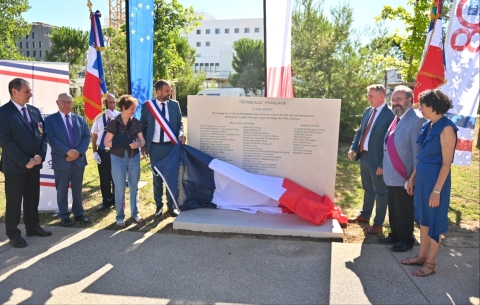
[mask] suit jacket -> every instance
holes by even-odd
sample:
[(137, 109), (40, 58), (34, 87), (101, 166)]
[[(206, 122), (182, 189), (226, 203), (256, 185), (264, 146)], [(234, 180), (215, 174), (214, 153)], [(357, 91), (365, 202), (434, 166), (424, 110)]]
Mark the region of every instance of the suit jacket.
[[(2, 149), (2, 159), (0, 169), (5, 174), (11, 174), (15, 175), (28, 173), (31, 169), (25, 167), (31, 159), (37, 154), (45, 160), (47, 145), (46, 133), (44, 131), (45, 124), (38, 108), (27, 104), (25, 105), (29, 114), (32, 125), (33, 131), (29, 129), (28, 122), (24, 119), (23, 115), (16, 107), (12, 101), (11, 101), (0, 107), (0, 146)], [(43, 164), (35, 165), (33, 169), (41, 169)]]
[[(423, 124), (426, 120), (417, 116), (417, 115), (413, 108), (407, 112), (394, 129), (394, 144), (402, 162), (405, 166), (407, 174), (409, 178), (417, 162), (416, 157), (420, 150), (420, 146), (416, 142), (420, 134), (421, 128)], [(389, 155), (387, 150), (386, 141), (389, 134), (388, 129), (384, 139), (383, 177), (387, 186), (404, 186), (406, 180), (399, 174), (394, 169)]]
[(64, 170), (70, 168), (72, 162), (75, 162), (78, 167), (83, 167), (87, 165), (86, 152), (90, 142), (90, 132), (86, 120), (82, 117), (71, 112), (71, 121), (74, 133), (75, 149), (80, 153), (80, 157), (71, 162), (66, 161), (66, 154), (71, 148), (70, 140), (68, 132), (60, 112), (57, 112), (45, 118), (46, 131), (48, 142), (51, 148), (52, 162), (52, 168), (55, 170)]
[[(145, 102), (142, 106), (141, 114), (142, 132), (146, 142), (146, 150), (148, 154), (150, 151), (151, 145), (154, 134), (155, 126), (155, 119), (148, 108)], [(170, 99), (167, 104), (169, 116), (169, 122), (172, 127), (176, 133), (177, 138), (184, 134), (182, 116), (179, 104), (177, 101)]]
[[(374, 167), (375, 166), (382, 168), (383, 166), (383, 141), (388, 128), (393, 120), (394, 114), (386, 104), (371, 127), (370, 136), (368, 144), (368, 158)], [(360, 159), (359, 145), (374, 109), (374, 108), (370, 106), (364, 112), (362, 116), (360, 128), (358, 129), (356, 133), (350, 149), (356, 152), (355, 160)]]

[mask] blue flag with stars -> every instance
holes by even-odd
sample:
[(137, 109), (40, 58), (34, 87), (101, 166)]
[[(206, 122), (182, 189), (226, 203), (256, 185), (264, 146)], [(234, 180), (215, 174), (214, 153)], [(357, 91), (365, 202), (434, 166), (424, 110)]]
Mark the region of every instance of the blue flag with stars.
[(153, 51), (154, 29), (154, 0), (127, 0), (129, 11), (129, 35), (130, 77), (130, 86), (133, 97), (137, 98), (139, 103), (135, 117), (139, 120), (141, 111), (141, 105), (152, 97), (153, 80)]

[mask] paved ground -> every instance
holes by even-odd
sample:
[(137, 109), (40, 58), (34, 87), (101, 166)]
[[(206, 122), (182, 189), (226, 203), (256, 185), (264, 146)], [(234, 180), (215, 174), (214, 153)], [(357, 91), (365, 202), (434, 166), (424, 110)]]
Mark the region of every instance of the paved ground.
[(441, 248), (438, 259), (437, 274), (426, 278), (418, 278), (409, 274), (415, 267), (399, 265), (398, 260), (416, 254), (415, 250), (395, 255), (386, 246), (371, 244), (349, 244), (299, 240), (292, 238), (267, 238), (238, 235), (215, 237), (207, 235), (172, 234), (158, 234), (55, 227), (47, 228), (55, 234), (49, 238), (25, 237), (29, 247), (22, 249), (12, 248), (5, 237), (4, 225), (0, 225), (0, 304), (123, 304), (234, 304), (450, 304), (479, 304), (479, 248)]

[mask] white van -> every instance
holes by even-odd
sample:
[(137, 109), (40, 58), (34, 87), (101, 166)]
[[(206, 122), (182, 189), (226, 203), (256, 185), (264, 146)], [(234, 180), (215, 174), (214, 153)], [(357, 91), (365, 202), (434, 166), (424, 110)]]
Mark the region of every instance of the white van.
[(245, 91), (243, 88), (212, 88), (208, 89), (204, 89), (198, 92), (197, 95), (212, 96), (246, 96)]

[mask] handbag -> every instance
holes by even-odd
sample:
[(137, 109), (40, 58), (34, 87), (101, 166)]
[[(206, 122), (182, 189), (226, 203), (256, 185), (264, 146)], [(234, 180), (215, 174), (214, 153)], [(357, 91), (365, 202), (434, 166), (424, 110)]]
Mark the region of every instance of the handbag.
[(133, 119), (132, 121), (128, 122), (125, 133), (119, 133), (118, 130), (118, 121), (114, 121), (115, 123), (115, 133), (112, 140), (112, 148), (129, 148), (130, 143), (133, 143), (133, 139), (129, 137), (129, 132), (131, 127), (133, 123)]

